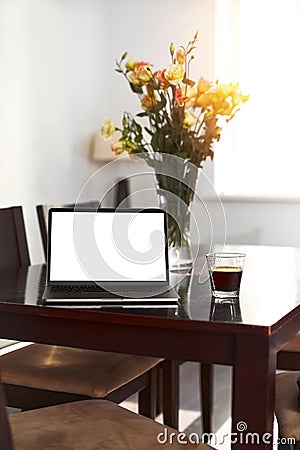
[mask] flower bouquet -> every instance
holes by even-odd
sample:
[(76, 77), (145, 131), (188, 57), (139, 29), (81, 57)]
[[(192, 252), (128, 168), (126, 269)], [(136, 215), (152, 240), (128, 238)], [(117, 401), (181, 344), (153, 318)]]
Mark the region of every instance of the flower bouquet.
[(190, 243), (189, 229), (190, 207), (193, 198), (197, 178), (198, 168), (202, 168), (207, 157), (213, 159), (214, 153), (213, 144), (220, 139), (222, 122), (228, 122), (235, 116), (241, 104), (249, 98), (240, 92), (238, 84), (211, 82), (201, 76), (196, 83), (190, 77), (190, 65), (194, 58), (193, 53), (197, 39), (197, 33), (186, 46), (179, 47), (176, 51), (173, 43), (170, 44), (170, 65), (155, 71), (149, 62), (135, 60), (125, 52), (116, 64), (116, 71), (124, 76), (134, 94), (138, 97), (142, 111), (133, 116), (130, 112), (123, 112), (122, 127), (116, 127), (110, 120), (106, 119), (100, 132), (104, 139), (109, 139), (117, 130), (120, 134), (119, 139), (111, 144), (112, 151), (117, 155), (126, 152), (144, 159), (155, 171), (160, 206), (168, 210), (168, 235), (169, 247), (174, 250), (178, 258), (183, 247), (188, 248)]

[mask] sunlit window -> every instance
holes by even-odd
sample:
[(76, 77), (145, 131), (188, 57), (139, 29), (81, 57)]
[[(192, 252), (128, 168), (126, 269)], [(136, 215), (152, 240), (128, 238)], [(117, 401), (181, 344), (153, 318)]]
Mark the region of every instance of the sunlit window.
[(239, 81), (242, 91), (250, 94), (250, 98), (236, 117), (224, 130), (221, 140), (216, 147), (214, 176), (216, 188), (220, 194), (239, 195), (285, 197), (300, 197), (300, 0), (217, 0), (216, 19), (216, 56), (215, 67), (216, 77), (225, 81)]

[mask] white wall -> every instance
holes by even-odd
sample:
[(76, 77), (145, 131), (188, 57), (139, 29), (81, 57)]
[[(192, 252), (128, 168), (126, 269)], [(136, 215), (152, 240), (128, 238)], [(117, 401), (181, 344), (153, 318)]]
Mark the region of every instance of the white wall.
[[(199, 29), (199, 41), (193, 73), (196, 78), (199, 73), (212, 78), (214, 71), (214, 59), (212, 50), (214, 42), (214, 0), (154, 0), (149, 4), (138, 0), (2, 0), (0, 8), (0, 207), (21, 204), (25, 207), (26, 225), (28, 229), (32, 261), (39, 262), (42, 257), (34, 208), (37, 203), (65, 203), (74, 201), (84, 183), (100, 165), (90, 161), (88, 157), (92, 135), (96, 132), (105, 117), (110, 117), (118, 123), (124, 110), (136, 112), (140, 109), (137, 100), (130, 92), (126, 83), (114, 70), (114, 61), (126, 50), (136, 58), (149, 60), (157, 67), (168, 64), (168, 49), (171, 39), (177, 44), (186, 43)], [(225, 206), (228, 225), (228, 234), (232, 240), (244, 239), (245, 233), (252, 242), (287, 245), (300, 244), (296, 226), (300, 212), (300, 205), (292, 204), (227, 202)], [(98, 198), (118, 176), (126, 175), (131, 170), (125, 162), (117, 168), (113, 166), (103, 171), (87, 188), (84, 195), (87, 199)], [(134, 185), (138, 188), (144, 184), (136, 178)]]
[[(32, 253), (32, 261), (38, 261), (42, 258), (40, 244), (37, 238), (37, 230), (34, 208), (37, 203), (61, 203), (74, 201), (87, 177), (97, 168), (88, 158), (91, 136), (99, 127), (106, 89), (104, 66), (106, 47), (104, 37), (106, 33), (107, 19), (105, 3), (93, 0), (58, 1), (54, 0), (2, 0), (0, 4), (0, 55), (1, 59), (0, 82), (0, 201), (1, 207), (16, 204), (24, 205)], [(91, 191), (91, 197), (96, 194)]]
[[(223, 200), (222, 203), (224, 208), (226, 220), (226, 242), (230, 244), (253, 244), (268, 245), (291, 246), (300, 246), (300, 234), (299, 230), (300, 218), (300, 201), (264, 200), (233, 200)], [(222, 242), (223, 236), (223, 229), (218, 224), (214, 227), (215, 235), (215, 241)], [(213, 211), (215, 207), (215, 202), (212, 203), (208, 203)], [(208, 238), (209, 234), (204, 237)]]

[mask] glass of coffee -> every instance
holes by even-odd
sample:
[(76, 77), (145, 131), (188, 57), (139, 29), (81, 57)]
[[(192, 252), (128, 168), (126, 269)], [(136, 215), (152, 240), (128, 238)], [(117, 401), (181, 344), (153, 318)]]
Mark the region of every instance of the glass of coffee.
[(212, 294), (216, 301), (225, 301), (229, 298), (233, 299), (238, 298), (239, 294), (244, 262), (246, 254), (240, 253), (212, 253), (206, 255), (206, 259), (209, 272)]

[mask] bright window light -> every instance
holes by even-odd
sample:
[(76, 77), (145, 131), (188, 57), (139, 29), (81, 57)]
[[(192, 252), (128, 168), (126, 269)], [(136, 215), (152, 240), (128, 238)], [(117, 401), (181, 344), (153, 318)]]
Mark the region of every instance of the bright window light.
[(221, 140), (215, 147), (215, 187), (220, 194), (254, 196), (291, 197), (300, 197), (300, 35), (300, 0), (217, 0), (216, 17), (216, 60), (215, 65), (216, 77), (223, 81), (239, 81), (242, 93), (250, 93), (250, 100), (245, 103), (233, 121), (224, 128)]

